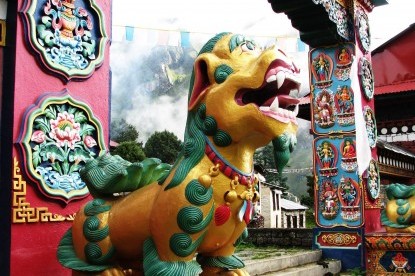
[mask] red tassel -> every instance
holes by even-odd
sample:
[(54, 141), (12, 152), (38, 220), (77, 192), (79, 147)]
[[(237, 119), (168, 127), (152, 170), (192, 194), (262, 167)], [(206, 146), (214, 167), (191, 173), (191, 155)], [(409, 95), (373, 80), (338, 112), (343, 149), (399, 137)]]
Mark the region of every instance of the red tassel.
[(253, 207), (252, 202), (248, 201), (247, 200), (248, 205), (245, 212), (244, 217), (244, 221), (246, 222), (247, 226), (251, 220), (252, 216), (252, 211)]
[(219, 226), (227, 222), (230, 217), (231, 213), (231, 211), (230, 207), (226, 205), (221, 205), (223, 206), (219, 206), (215, 211), (215, 215), (214, 216), (216, 225)]

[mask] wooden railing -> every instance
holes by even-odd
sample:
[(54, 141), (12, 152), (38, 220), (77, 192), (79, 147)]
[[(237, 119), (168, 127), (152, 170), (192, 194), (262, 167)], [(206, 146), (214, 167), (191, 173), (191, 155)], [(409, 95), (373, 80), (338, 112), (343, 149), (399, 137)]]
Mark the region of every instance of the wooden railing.
[(380, 173), (401, 177), (410, 178), (415, 178), (415, 158), (412, 156), (399, 153), (387, 148), (378, 147), (377, 149), (378, 161)]

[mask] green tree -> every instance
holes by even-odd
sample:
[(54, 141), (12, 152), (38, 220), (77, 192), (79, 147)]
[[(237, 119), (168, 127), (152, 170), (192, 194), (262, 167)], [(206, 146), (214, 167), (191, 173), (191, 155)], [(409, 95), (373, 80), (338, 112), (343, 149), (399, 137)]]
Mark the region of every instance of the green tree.
[(131, 162), (138, 162), (144, 160), (146, 156), (140, 143), (138, 143), (134, 141), (124, 141), (126, 142), (122, 142), (114, 149), (111, 152), (112, 155), (118, 155), (124, 159)]
[(147, 157), (154, 157), (160, 159), (163, 163), (173, 164), (175, 161), (182, 147), (182, 143), (174, 133), (165, 130), (161, 132), (156, 132), (151, 135), (145, 144), (144, 151)]
[(306, 176), (307, 182), (307, 195), (302, 195), (301, 198), (301, 203), (311, 208), (313, 208), (314, 204), (314, 176), (312, 175), (308, 175), (310, 176)]
[(137, 141), (139, 134), (139, 133), (136, 128), (132, 125), (127, 123), (124, 119), (117, 119), (113, 121), (112, 121), (110, 125), (110, 134), (111, 140), (112, 140), (118, 143), (129, 141)]

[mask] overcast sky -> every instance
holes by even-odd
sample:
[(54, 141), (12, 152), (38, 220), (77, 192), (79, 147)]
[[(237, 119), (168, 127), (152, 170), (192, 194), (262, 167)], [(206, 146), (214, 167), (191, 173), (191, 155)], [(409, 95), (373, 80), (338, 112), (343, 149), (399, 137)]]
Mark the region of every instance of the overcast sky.
[[(267, 0), (211, 0), (207, 1), (171, 0), (154, 0), (148, 1), (126, 0), (113, 1), (113, 25), (120, 26), (130, 25), (134, 27), (173, 30), (180, 30), (192, 32), (213, 33), (228, 31), (254, 36), (275, 36), (279, 37), (292, 36), (298, 33), (292, 26), (285, 14), (275, 14)], [(369, 14), (369, 18), (372, 37), (372, 49), (378, 46), (415, 22), (415, 0), (389, 0), (389, 4), (377, 7)]]
[[(267, 0), (211, 0), (207, 1), (163, 0), (140, 1), (134, 0), (117, 0), (112, 2), (113, 10), (113, 41), (111, 51), (111, 65), (113, 72), (112, 118), (118, 117), (125, 118), (127, 122), (136, 126), (140, 133), (140, 140), (145, 141), (152, 132), (166, 129), (175, 133), (182, 141), (186, 115), (186, 96), (179, 103), (168, 97), (159, 97), (156, 102), (143, 96), (140, 85), (132, 81), (137, 73), (134, 69), (138, 61), (148, 50), (142, 40), (131, 42), (116, 38), (116, 31), (125, 34), (125, 26), (129, 26), (144, 29), (182, 31), (198, 34), (204, 37), (202, 45), (208, 38), (219, 32), (228, 31), (254, 37), (275, 38), (298, 37), (298, 31), (292, 27), (291, 23), (285, 14), (275, 14)], [(369, 15), (369, 20), (372, 39), (372, 49), (377, 47), (415, 22), (415, 0), (389, 0), (389, 5), (377, 7)], [(302, 92), (308, 93), (307, 51), (297, 53), (288, 53), (296, 62), (301, 69), (302, 83)], [(153, 112), (162, 109), (162, 113)]]

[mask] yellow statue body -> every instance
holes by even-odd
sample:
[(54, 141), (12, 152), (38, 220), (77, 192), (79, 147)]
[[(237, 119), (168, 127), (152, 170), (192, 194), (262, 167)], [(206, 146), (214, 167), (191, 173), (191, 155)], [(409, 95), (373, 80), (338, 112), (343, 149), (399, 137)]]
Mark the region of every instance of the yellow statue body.
[(388, 200), (386, 207), (383, 211), (381, 217), (382, 223), (387, 231), (387, 232), (400, 233), (415, 233), (415, 186), (409, 186), (401, 184), (391, 184), (386, 187), (386, 193)]
[[(75, 275), (86, 273), (100, 275), (248, 275), (241, 260), (234, 255), (235, 247), (244, 236), (252, 213), (253, 204), (259, 197), (256, 187), (257, 181), (253, 173), (253, 151), (273, 141), (279, 169), (285, 165), (296, 142), (296, 111), (287, 110), (289, 106), (298, 106), (298, 100), (289, 96), (290, 91), (299, 89), (298, 70), (282, 51), (272, 48), (262, 51), (250, 40), (240, 35), (221, 33), (209, 40), (196, 57), (189, 98), (188, 115), (183, 150), (173, 167), (167, 171), (166, 166), (152, 159), (132, 164), (115, 156), (105, 155), (87, 163), (81, 174), (95, 199), (87, 204), (78, 212), (72, 227), (63, 238), (58, 249), (58, 258), (63, 265), (73, 269)], [(116, 197), (112, 194), (124, 192), (130, 192), (126, 195)]]

